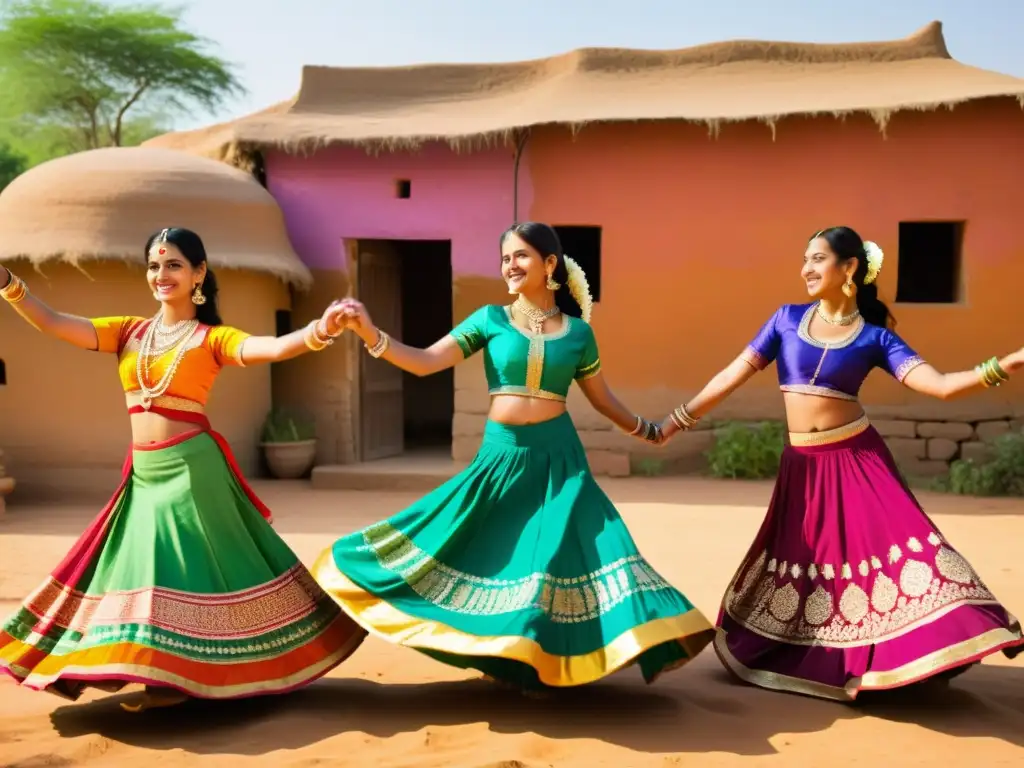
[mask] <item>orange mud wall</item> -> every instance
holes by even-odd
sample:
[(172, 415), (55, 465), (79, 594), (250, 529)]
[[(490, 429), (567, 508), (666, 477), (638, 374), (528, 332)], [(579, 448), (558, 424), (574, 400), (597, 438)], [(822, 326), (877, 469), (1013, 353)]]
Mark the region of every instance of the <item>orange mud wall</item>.
[[(5, 365), (7, 385), (0, 387), (0, 448), (4, 449), (7, 472), (18, 483), (12, 499), (52, 499), (62, 501), (99, 501), (113, 493), (131, 438), (129, 419), (119, 381), (115, 356), (81, 350), (40, 334), (7, 307), (0, 307), (0, 357)], [(150, 316), (157, 306), (147, 288), (142, 267), (120, 263), (85, 263), (80, 271), (66, 264), (45, 264), (40, 273), (23, 260), (6, 265), (24, 279), (33, 293), (57, 310), (90, 317), (122, 314)], [(243, 369), (226, 367), (212, 390), (207, 412), (215, 428), (227, 437), (246, 475), (258, 469), (258, 434), (271, 404), (271, 365)], [(289, 308), (288, 289), (274, 277), (249, 272), (218, 270), (220, 311), (225, 322), (255, 334), (275, 335), (275, 310)]]
[[(1014, 100), (989, 100), (942, 111), (898, 113), (887, 126), (886, 136), (867, 116), (784, 119), (775, 129), (753, 122), (724, 125), (715, 139), (704, 126), (673, 122), (591, 126), (572, 136), (567, 129), (551, 127), (533, 131), (523, 163), (533, 192), (528, 217), (558, 225), (602, 226), (602, 296), (593, 317), (607, 379), (628, 405), (649, 416), (659, 416), (693, 394), (739, 353), (779, 304), (807, 302), (799, 272), (807, 237), (825, 226), (847, 224), (878, 243), (887, 254), (879, 285), (898, 321), (898, 332), (939, 370), (961, 370), (1024, 345), (1020, 289), (1024, 282), (1024, 235), (1019, 225), (1024, 167), (1024, 113)], [(962, 303), (949, 305), (895, 305), (900, 220), (965, 220), (962, 260)], [(918, 396), (876, 370), (861, 391), (863, 400), (874, 418), (969, 421), (1024, 416), (1024, 388), (1020, 381), (949, 404)], [(716, 409), (716, 418), (781, 418), (784, 412), (773, 366)], [(711, 435), (691, 434), (670, 451), (685, 458), (709, 447)], [(619, 448), (630, 443), (609, 435), (591, 446)]]

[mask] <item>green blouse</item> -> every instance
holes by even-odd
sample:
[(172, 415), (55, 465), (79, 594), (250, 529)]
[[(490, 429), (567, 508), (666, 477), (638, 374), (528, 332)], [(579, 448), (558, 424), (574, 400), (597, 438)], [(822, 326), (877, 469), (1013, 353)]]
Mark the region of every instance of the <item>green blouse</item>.
[(573, 380), (581, 381), (600, 373), (601, 365), (596, 341), (590, 325), (579, 319), (562, 314), (563, 327), (555, 332), (535, 335), (515, 325), (508, 306), (487, 305), (477, 310), (454, 328), (451, 333), (466, 358), (483, 349), (485, 371), (490, 395), (508, 394), (564, 401)]

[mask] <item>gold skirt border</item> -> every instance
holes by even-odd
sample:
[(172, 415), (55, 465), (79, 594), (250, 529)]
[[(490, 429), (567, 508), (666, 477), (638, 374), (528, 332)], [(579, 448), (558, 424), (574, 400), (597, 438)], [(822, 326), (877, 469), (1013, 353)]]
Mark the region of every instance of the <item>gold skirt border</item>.
[(712, 646), (724, 666), (740, 680), (763, 688), (844, 702), (854, 701), (860, 692), (892, 689), (918, 682), (946, 670), (974, 662), (1001, 649), (1022, 643), (1020, 633), (1003, 628), (994, 629), (975, 637), (931, 653), (893, 670), (878, 672), (867, 672), (862, 676), (851, 678), (842, 688), (768, 671), (748, 668), (736, 659), (728, 648), (726, 631), (719, 627)]
[(535, 640), (519, 636), (477, 636), (464, 633), (440, 622), (422, 620), (406, 614), (362, 589), (341, 572), (335, 564), (332, 549), (328, 548), (317, 559), (311, 569), (314, 578), (343, 611), (370, 633), (392, 643), (412, 648), (437, 651), (465, 656), (497, 657), (521, 662), (534, 668), (543, 684), (553, 687), (571, 687), (595, 682), (628, 665), (644, 652), (665, 642), (678, 641), (689, 658), (672, 667), (678, 668), (694, 658), (714, 639), (715, 629), (697, 608), (681, 615), (653, 620), (621, 634), (604, 647), (590, 653), (573, 656), (562, 656), (546, 653)]

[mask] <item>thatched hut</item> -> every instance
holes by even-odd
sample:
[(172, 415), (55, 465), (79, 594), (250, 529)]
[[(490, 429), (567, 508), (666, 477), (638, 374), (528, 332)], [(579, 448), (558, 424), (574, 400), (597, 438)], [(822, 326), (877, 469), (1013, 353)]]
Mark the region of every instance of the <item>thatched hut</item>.
[[(905, 39), (833, 45), (741, 40), (670, 51), (587, 49), (521, 62), (374, 68), (304, 67), (297, 97), (236, 121), (156, 138), (149, 143), (264, 170), (268, 188), (281, 206), (297, 252), (316, 275), (317, 286), (350, 284), (386, 329), (426, 346), (480, 304), (509, 300), (497, 270), (496, 236), (514, 219), (544, 220), (558, 227), (567, 251), (584, 266), (598, 295), (594, 318), (603, 362), (621, 397), (642, 414), (665, 414), (735, 356), (779, 304), (807, 300), (799, 278), (799, 256), (809, 234), (825, 226), (849, 223), (882, 247), (887, 255), (879, 283), (910, 343), (940, 369), (963, 369), (1021, 344), (1016, 327), (991, 318), (1017, 310), (1012, 285), (1024, 280), (1023, 241), (1015, 225), (1024, 155), (1024, 80), (952, 59), (937, 21)], [(458, 367), (453, 378), (401, 379), (364, 355), (318, 357), (348, 389), (315, 407), (357, 438), (343, 458), (400, 454), (414, 428), (448, 422), (452, 456), (468, 459), (478, 445), (489, 401), (479, 360)], [(935, 403), (878, 374), (867, 382), (862, 397), (915, 475), (945, 470), (948, 458), (968, 454), (964, 444), (1024, 416), (1024, 392), (1019, 383), (955, 404)], [(579, 397), (569, 401), (594, 468), (626, 473), (638, 443), (609, 429)], [(757, 377), (714, 413), (718, 418), (774, 419), (784, 412), (777, 383), (771, 374)], [(713, 439), (709, 431), (693, 431), (660, 450), (647, 471), (666, 471), (667, 462), (698, 465)], [(309, 377), (282, 383), (280, 391), (306, 403), (320, 395)], [(955, 427), (937, 429), (932, 422), (957, 419)]]
[[(85, 316), (128, 314), (148, 316), (157, 309), (145, 283), (143, 248), (148, 235), (166, 226), (186, 226), (202, 235), (221, 286), (221, 313), (226, 322), (253, 333), (275, 335), (277, 311), (290, 309), (290, 286), (308, 287), (311, 275), (292, 250), (280, 209), (268, 192), (247, 173), (211, 160), (161, 148), (109, 148), (80, 153), (45, 163), (20, 176), (0, 194), (0, 262), (25, 279), (31, 291), (57, 310)], [(0, 409), (3, 413), (0, 441), (6, 451), (8, 472), (18, 480), (18, 497), (58, 496), (66, 501), (79, 492), (98, 493), (110, 491), (131, 436), (113, 358), (78, 350), (39, 334), (11, 311), (0, 306)], [(224, 371), (208, 404), (211, 421), (230, 439), (245, 472), (257, 467), (258, 431), (271, 405), (271, 373), (269, 367)]]

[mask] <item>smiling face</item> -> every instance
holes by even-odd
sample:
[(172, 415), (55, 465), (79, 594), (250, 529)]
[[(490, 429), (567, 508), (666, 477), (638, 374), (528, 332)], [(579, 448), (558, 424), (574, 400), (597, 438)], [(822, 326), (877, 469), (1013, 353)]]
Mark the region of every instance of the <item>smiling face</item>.
[(152, 247), (148, 255), (147, 270), (147, 280), (155, 298), (160, 302), (174, 304), (189, 301), (197, 284), (201, 284), (205, 276), (206, 268), (204, 264), (197, 268), (193, 267), (176, 246), (169, 242), (156, 242)]
[(826, 239), (818, 237), (810, 241), (805, 252), (801, 276), (805, 281), (809, 297), (816, 299), (835, 295), (841, 292), (843, 284), (852, 276), (858, 265), (856, 257), (843, 263), (839, 260)]
[(501, 273), (511, 292), (529, 295), (545, 288), (548, 274), (554, 270), (558, 258), (550, 254), (545, 258), (535, 249), (515, 234), (509, 234), (502, 243), (501, 262)]

